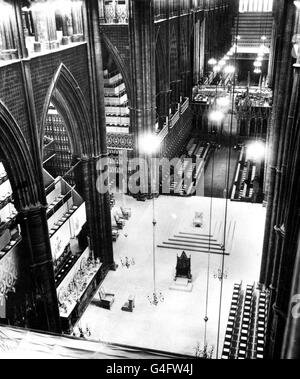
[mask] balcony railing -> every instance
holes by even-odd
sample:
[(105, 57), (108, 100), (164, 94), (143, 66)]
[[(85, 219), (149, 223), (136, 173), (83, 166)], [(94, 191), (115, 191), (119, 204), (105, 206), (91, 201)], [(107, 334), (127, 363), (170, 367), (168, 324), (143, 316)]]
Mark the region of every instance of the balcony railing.
[(158, 133), (158, 136), (162, 142), (168, 135), (170, 129), (172, 129), (177, 123), (180, 119), (181, 116), (188, 110), (190, 103), (189, 98), (186, 98), (182, 104), (178, 104), (178, 109), (174, 115), (170, 118), (169, 122), (165, 124), (162, 130)]
[[(189, 14), (192, 12), (196, 12), (204, 10), (211, 10), (230, 5), (232, 0), (158, 0), (154, 0), (154, 17), (156, 22), (167, 18), (168, 17), (175, 17)], [(128, 8), (128, 0), (101, 0), (102, 4), (100, 8), (100, 22), (103, 24), (128, 24), (128, 19), (129, 15)]]

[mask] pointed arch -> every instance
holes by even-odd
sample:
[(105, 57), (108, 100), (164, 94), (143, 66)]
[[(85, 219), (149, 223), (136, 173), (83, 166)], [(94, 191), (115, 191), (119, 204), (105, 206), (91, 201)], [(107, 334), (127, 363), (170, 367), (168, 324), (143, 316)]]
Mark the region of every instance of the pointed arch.
[(249, 137), (255, 137), (256, 135), (256, 123), (255, 118), (252, 118), (250, 122), (250, 126)]
[(167, 85), (169, 81), (169, 75), (168, 68), (166, 63), (167, 59), (167, 53), (160, 34), (157, 36), (156, 43), (156, 50), (155, 48), (156, 56), (156, 71), (158, 78), (159, 83), (160, 85), (159, 89), (162, 90), (169, 90), (169, 88), (161, 88), (161, 83), (165, 81), (166, 81)]
[(124, 81), (127, 93), (129, 106), (132, 104), (132, 88), (130, 78), (128, 71), (128, 68), (126, 68), (124, 61), (121, 57), (117, 49), (112, 43), (109, 38), (105, 33), (102, 33), (102, 39), (107, 49), (111, 55), (118, 69), (118, 70), (121, 74)]
[(179, 66), (178, 57), (178, 45), (177, 34), (174, 26), (173, 25), (172, 30), (170, 36), (170, 74), (171, 82), (175, 81), (178, 79)]
[(19, 212), (25, 210), (30, 206), (39, 205), (39, 194), (37, 184), (35, 178), (36, 176), (33, 170), (34, 165), (33, 162), (28, 145), (22, 132), (16, 121), (13, 117), (4, 103), (0, 99), (0, 155), (4, 162), (3, 162), (9, 178), (13, 192), (14, 201), (15, 207)]
[(89, 115), (88, 108), (85, 101), (84, 96), (77, 82), (74, 77), (64, 64), (61, 64), (55, 74), (48, 90), (44, 105), (40, 133), (40, 141), (41, 151), (43, 148), (43, 142), (45, 130), (45, 124), (50, 103), (52, 102), (64, 120), (70, 138), (72, 153), (77, 156), (84, 156), (93, 154), (93, 131)]
[(179, 67), (186, 69), (188, 62), (188, 48), (189, 48), (188, 44), (190, 41), (188, 37), (188, 34), (185, 28), (184, 27), (181, 29), (180, 38), (180, 52), (181, 66)]

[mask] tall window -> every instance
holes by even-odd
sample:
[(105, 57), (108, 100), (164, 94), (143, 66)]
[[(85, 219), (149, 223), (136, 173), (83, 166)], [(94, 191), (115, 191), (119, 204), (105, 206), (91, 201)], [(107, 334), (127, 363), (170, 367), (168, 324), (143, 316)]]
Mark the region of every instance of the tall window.
[(58, 48), (65, 46), (71, 43), (82, 42), (84, 38), (82, 10), (82, 0), (50, 0), (46, 1), (36, 0), (30, 3), (26, 0), (22, 9), (23, 25), (26, 42), (26, 46), (29, 54), (37, 53)]
[(6, 2), (2, 0), (0, 0), (0, 63), (7, 60), (17, 59), (18, 55), (14, 38), (13, 29), (14, 11), (12, 6)]

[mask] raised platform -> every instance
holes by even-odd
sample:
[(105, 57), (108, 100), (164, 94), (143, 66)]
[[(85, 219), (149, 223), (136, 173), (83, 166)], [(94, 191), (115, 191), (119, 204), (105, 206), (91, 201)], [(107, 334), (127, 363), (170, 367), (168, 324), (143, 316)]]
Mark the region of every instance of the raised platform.
[(186, 292), (192, 292), (193, 290), (193, 284), (188, 281), (190, 280), (182, 278), (177, 278), (170, 287), (169, 289), (173, 291)]
[(228, 255), (230, 254), (222, 249), (222, 245), (211, 235), (206, 234), (190, 233), (180, 232), (173, 237), (175, 238), (169, 238), (168, 241), (162, 243), (157, 246), (158, 248), (190, 252), (197, 252), (205, 254)]
[[(139, 346), (195, 356), (195, 349), (198, 341), (203, 341), (205, 329), (205, 300), (207, 293), (207, 279), (208, 255), (197, 252), (185, 252), (192, 257), (193, 291), (189, 292), (180, 291), (177, 287), (173, 290), (169, 289), (174, 282), (177, 255), (181, 255), (183, 250), (156, 249), (156, 278), (157, 288), (164, 296), (164, 302), (155, 307), (149, 303), (148, 296), (153, 294), (153, 257), (152, 253), (153, 239), (151, 226), (153, 215), (152, 202), (141, 203), (127, 196), (123, 197), (117, 194), (116, 203), (127, 208), (132, 208), (133, 214), (114, 246), (115, 261), (118, 265), (125, 252), (137, 263), (129, 269), (121, 269), (109, 272), (103, 284), (105, 288), (116, 295), (116, 302), (109, 313), (92, 302), (80, 321), (83, 330), (88, 325), (94, 339), (133, 346)], [(222, 351), (232, 297), (232, 288), (235, 283), (254, 283), (259, 277), (266, 209), (254, 204), (229, 202), (228, 207), (228, 219), (237, 222), (233, 243), (231, 243), (232, 233), (227, 239), (230, 255), (225, 257), (225, 268), (229, 276), (224, 282), (219, 351)], [(166, 241), (173, 236), (184, 236), (180, 232), (191, 233), (192, 238), (207, 238), (193, 234), (213, 235), (218, 242), (222, 242), (224, 238), (224, 225), (219, 222), (223, 220), (226, 203), (224, 199), (213, 199), (211, 234), (209, 230), (210, 199), (193, 197), (189, 198), (169, 197), (162, 196), (155, 200), (157, 224), (157, 242)], [(207, 331), (207, 339), (209, 346), (216, 345), (219, 317), (220, 280), (213, 278), (222, 264), (222, 255), (210, 254), (209, 312), (209, 327)], [(192, 220), (197, 209), (203, 211), (205, 228), (201, 231), (192, 227)], [(136, 306), (133, 313), (124, 312), (120, 309), (128, 299), (129, 294), (135, 294)], [(230, 221), (227, 225), (228, 232), (230, 227)], [(234, 231), (234, 222), (230, 230)]]

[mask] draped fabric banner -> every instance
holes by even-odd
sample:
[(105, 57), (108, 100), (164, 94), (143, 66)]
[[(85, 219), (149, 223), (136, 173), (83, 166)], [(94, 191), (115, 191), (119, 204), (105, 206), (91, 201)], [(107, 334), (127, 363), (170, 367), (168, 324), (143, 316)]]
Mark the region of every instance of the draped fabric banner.
[(157, 359), (184, 359), (193, 357), (177, 355), (169, 353), (110, 344), (69, 337), (44, 334), (10, 327), (0, 326), (0, 359)]

